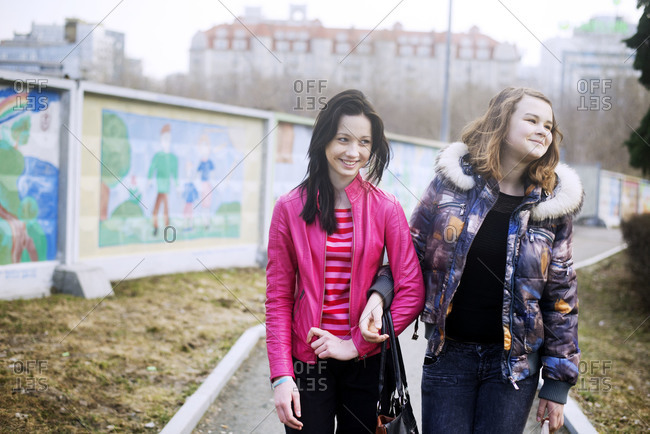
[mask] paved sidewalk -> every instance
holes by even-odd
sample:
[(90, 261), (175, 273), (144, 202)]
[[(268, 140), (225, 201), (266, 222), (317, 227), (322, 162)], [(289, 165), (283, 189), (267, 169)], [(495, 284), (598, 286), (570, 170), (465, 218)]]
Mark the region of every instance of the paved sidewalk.
[[(206, 413), (194, 432), (199, 433), (256, 433), (283, 434), (284, 430), (275, 413), (268, 377), (269, 370), (264, 341), (260, 339), (259, 343)], [(618, 246), (623, 243), (620, 230), (575, 226), (574, 231), (574, 262), (579, 263)], [(420, 338), (416, 341), (411, 340), (412, 326), (401, 335), (401, 343), (408, 375), (409, 389), (416, 417), (420, 420), (420, 394), (421, 366), (426, 344), (422, 336), (423, 327), (420, 328)], [(537, 407), (536, 399), (525, 433), (535, 432), (534, 413)]]

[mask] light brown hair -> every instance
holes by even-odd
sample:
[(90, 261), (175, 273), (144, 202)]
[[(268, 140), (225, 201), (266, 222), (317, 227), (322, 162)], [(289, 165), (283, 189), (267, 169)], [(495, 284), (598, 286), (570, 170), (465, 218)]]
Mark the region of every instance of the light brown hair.
[[(533, 89), (508, 87), (500, 92), (490, 100), (487, 111), (480, 117), (469, 123), (463, 130), (461, 136), (463, 142), (467, 145), (470, 155), (470, 162), (477, 172), (483, 176), (495, 178), (498, 182), (503, 176), (500, 163), (500, 155), (508, 134), (510, 121), (518, 103), (525, 95), (540, 99), (552, 106), (550, 100), (542, 93)], [(559, 145), (563, 137), (553, 113), (551, 135), (552, 133), (552, 141), (546, 153), (540, 158), (530, 163), (525, 174), (532, 183), (541, 187), (548, 192), (552, 192), (556, 185), (555, 169), (559, 161)]]

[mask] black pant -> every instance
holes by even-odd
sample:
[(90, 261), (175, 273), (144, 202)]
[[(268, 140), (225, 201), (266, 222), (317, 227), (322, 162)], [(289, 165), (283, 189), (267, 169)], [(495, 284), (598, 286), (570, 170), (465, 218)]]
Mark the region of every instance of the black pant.
[[(317, 434), (334, 434), (334, 422), (336, 417), (336, 434), (362, 434), (375, 432), (377, 418), (376, 413), (377, 407), (380, 354), (358, 361), (342, 361), (331, 359), (319, 360), (314, 366), (294, 359), (294, 372), (299, 390), (302, 417), (298, 418), (304, 424), (302, 432), (285, 426), (286, 433)], [(385, 389), (392, 390), (391, 386), (394, 382), (390, 374)], [(387, 364), (386, 372), (392, 372), (392, 365)]]

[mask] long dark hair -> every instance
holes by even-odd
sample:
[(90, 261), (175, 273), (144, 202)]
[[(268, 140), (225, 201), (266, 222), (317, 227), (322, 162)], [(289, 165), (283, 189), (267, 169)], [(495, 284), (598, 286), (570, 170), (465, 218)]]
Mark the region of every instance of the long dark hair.
[(341, 117), (345, 115), (352, 116), (363, 115), (369, 119), (371, 124), (371, 151), (369, 160), (367, 164), (367, 181), (378, 185), (382, 177), (384, 169), (388, 166), (390, 155), (389, 144), (385, 136), (383, 122), (363, 93), (358, 90), (350, 89), (337, 94), (329, 100), (326, 107), (320, 111), (316, 119), (308, 152), (309, 162), (305, 178), (299, 187), (306, 195), (306, 200), (300, 215), (307, 224), (312, 224), (318, 215), (322, 229), (331, 235), (337, 228), (334, 210), (335, 195), (334, 188), (329, 177), (328, 164), (326, 156), (326, 148), (336, 135)]

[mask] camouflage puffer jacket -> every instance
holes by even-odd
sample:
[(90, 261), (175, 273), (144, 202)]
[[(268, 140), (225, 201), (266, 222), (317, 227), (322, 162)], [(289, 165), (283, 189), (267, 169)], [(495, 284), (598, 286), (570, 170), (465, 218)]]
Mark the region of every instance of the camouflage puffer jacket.
[[(553, 192), (545, 193), (540, 187), (527, 186), (525, 198), (513, 213), (508, 230), (506, 267), (503, 294), (502, 321), (504, 339), (503, 374), (516, 388), (516, 382), (538, 372), (541, 362), (545, 384), (540, 397), (563, 403), (570, 387), (577, 382), (580, 353), (577, 340), (578, 303), (576, 274), (572, 266), (572, 219), (580, 210), (584, 198), (579, 176), (567, 166), (560, 163), (556, 170), (558, 184)], [(460, 282), (469, 249), (486, 216), (497, 200), (499, 189), (494, 179), (487, 180), (476, 174), (467, 160), (467, 146), (457, 141), (441, 152), (436, 163), (435, 176), (414, 212), (410, 223), (412, 236), (421, 265), (426, 289), (426, 302), (421, 318), (427, 326), (429, 338), (427, 352), (438, 355), (444, 346), (446, 317), (453, 308), (453, 296)]]

